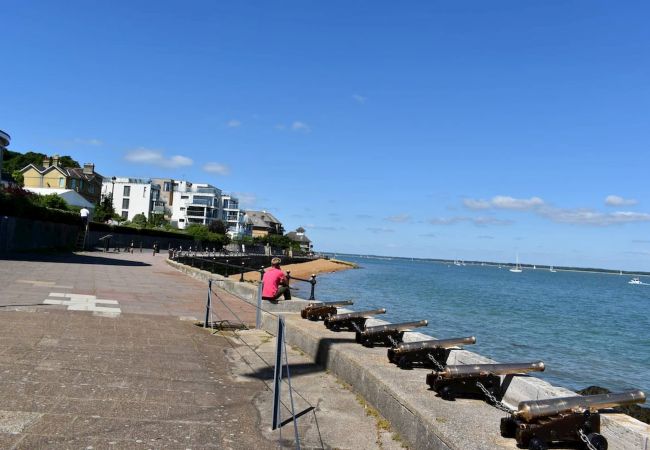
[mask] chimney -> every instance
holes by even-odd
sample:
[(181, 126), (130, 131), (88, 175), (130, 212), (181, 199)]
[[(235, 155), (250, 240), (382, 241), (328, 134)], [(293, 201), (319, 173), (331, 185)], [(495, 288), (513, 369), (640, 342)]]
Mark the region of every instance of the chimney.
[(54, 155), (52, 158), (52, 166), (57, 167), (59, 167), (59, 155)]
[(43, 167), (46, 168), (50, 166), (50, 158), (46, 156), (47, 157), (44, 157), (42, 164)]
[(83, 169), (83, 173), (87, 175), (91, 175), (94, 174), (94, 164), (92, 163), (84, 163)]

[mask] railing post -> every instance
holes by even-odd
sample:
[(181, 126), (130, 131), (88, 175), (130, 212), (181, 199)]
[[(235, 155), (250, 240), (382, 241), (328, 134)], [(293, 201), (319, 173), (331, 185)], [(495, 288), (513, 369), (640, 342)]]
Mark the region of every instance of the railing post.
[(228, 277), (229, 275), (229, 261), (230, 260), (226, 259), (226, 275), (224, 276)]
[(244, 277), (245, 263), (243, 260), (241, 263), (241, 271), (240, 280), (238, 281), (242, 282), (244, 281)]
[(261, 321), (262, 303), (263, 281), (264, 271), (264, 267), (261, 267), (260, 271), (260, 282), (258, 288), (257, 299), (256, 322), (256, 328), (261, 330)]
[(289, 284), (291, 280), (291, 272), (289, 271), (286, 272), (287, 283)]
[(204, 328), (208, 328), (209, 316), (210, 311), (211, 307), (211, 294), (212, 280), (208, 280), (208, 293), (206, 307), (206, 312), (205, 317)]
[(315, 300), (315, 292), (316, 278), (316, 274), (312, 274), (310, 280), (311, 287), (311, 291), (310, 295), (309, 300)]

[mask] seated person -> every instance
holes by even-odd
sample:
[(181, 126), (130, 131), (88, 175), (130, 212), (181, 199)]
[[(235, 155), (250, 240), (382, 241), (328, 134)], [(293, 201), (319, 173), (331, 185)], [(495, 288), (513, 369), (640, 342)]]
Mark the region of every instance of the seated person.
[(290, 290), (288, 280), (284, 272), (280, 268), (281, 259), (276, 257), (271, 260), (272, 267), (265, 272), (263, 278), (263, 284), (262, 299), (276, 303), (280, 296), (284, 296), (284, 300), (290, 300), (291, 298)]

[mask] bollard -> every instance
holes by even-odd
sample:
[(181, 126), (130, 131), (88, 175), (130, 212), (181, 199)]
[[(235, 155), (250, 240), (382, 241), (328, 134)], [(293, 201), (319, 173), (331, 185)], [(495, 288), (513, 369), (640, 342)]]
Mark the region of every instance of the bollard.
[(229, 275), (229, 261), (230, 260), (226, 259), (226, 267), (225, 265), (226, 275), (224, 276), (228, 277)]
[(310, 281), (311, 287), (311, 291), (310, 295), (309, 300), (315, 300), (315, 292), (316, 278), (316, 274), (312, 274), (309, 283)]
[(238, 281), (243, 282), (244, 280), (244, 276), (245, 264), (243, 260), (241, 263), (241, 269), (240, 280)]
[(143, 244), (141, 240), (140, 242), (140, 253), (144, 252), (143, 251)]

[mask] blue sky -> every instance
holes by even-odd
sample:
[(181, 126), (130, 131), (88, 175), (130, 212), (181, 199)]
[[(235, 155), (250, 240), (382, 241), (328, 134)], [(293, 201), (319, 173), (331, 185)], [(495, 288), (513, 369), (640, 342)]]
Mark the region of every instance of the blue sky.
[(304, 226), (317, 250), (404, 256), (513, 261), (517, 252), (525, 263), (650, 270), (649, 120), (650, 116), (650, 7), (647, 2), (564, 1), (362, 2), (336, 1), (318, 2), (20, 1), (4, 1), (0, 49), (4, 63), (0, 78), (0, 128), (12, 134), (11, 150), (69, 154), (81, 162), (93, 162), (104, 176), (168, 177), (210, 183), (239, 196), (247, 208), (272, 210), (288, 229)]

